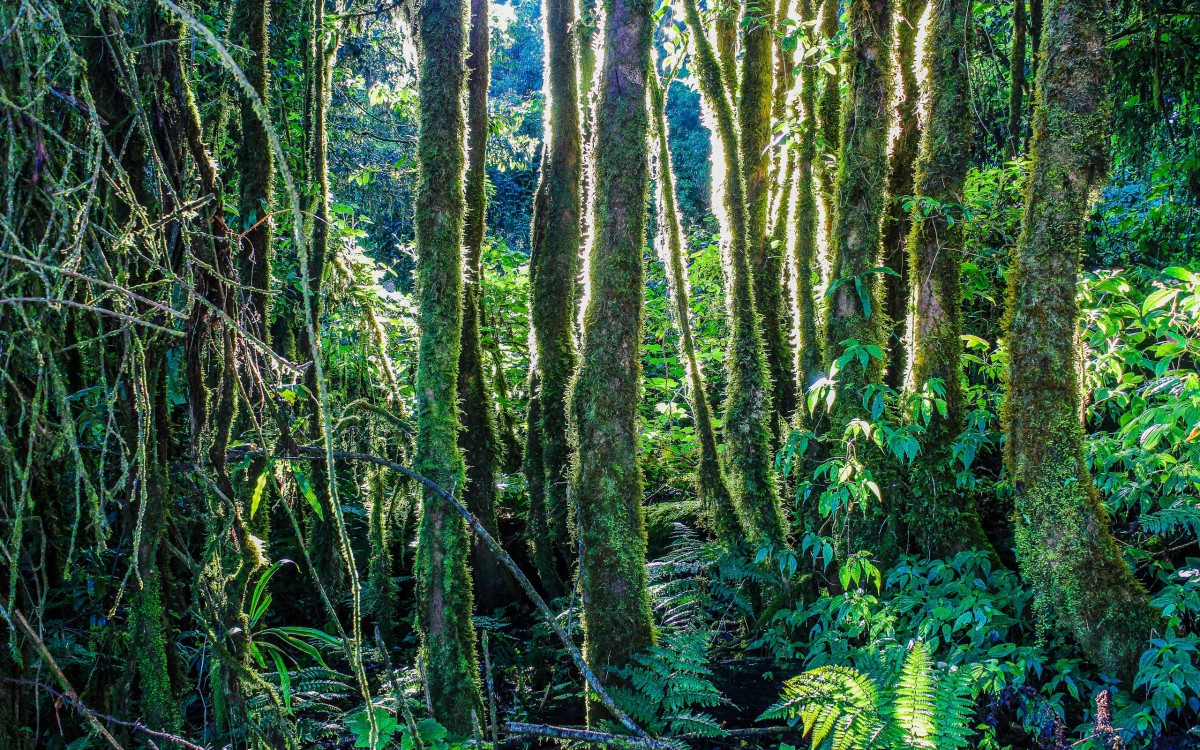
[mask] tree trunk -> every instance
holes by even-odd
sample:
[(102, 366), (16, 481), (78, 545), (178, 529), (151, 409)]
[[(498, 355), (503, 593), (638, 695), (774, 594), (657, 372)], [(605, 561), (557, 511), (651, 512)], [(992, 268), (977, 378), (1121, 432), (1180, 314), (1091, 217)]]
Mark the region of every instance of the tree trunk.
[[(824, 71), (822, 89), (817, 106), (818, 132), (818, 155), (814, 166), (820, 188), (824, 211), (824, 233), (827, 243), (831, 243), (836, 200), (835, 191), (836, 165), (841, 146), (841, 93), (840, 89), (842, 65), (840, 60), (833, 60), (833, 71)], [(839, 0), (823, 0), (820, 18), (820, 32), (822, 40), (829, 44), (840, 30)]]
[(902, 389), (907, 365), (906, 358), (907, 319), (910, 276), (906, 249), (911, 222), (911, 211), (905, 210), (906, 199), (913, 194), (914, 168), (921, 136), (917, 110), (920, 93), (916, 76), (915, 59), (917, 27), (928, 0), (901, 0), (898, 6), (900, 13), (896, 20), (896, 56), (901, 80), (902, 96), (896, 107), (899, 131), (892, 147), (887, 193), (888, 203), (883, 225), (883, 264), (897, 274), (884, 276), (884, 301), (888, 327), (886, 383), (897, 391)]
[[(420, 59), (418, 88), (420, 121), (418, 140), (419, 175), (416, 216), (420, 340), (416, 387), (417, 409), (417, 471), (443, 487), (454, 489), (464, 485), (464, 466), (457, 444), (458, 425), (456, 390), (462, 319), (462, 254), (464, 199), (463, 179), (465, 130), (463, 105), (466, 76), (466, 8), (463, 0), (425, 0), (416, 13)], [(473, 601), (469, 568), (470, 541), (465, 521), (429, 488), (423, 488), (417, 564), (418, 619), (421, 635), (421, 651), (435, 718), (460, 737), (473, 731), (472, 713), (483, 715), (472, 617)]]
[(572, 0), (545, 0), (546, 48), (546, 77), (549, 100), (541, 179), (535, 200), (531, 246), (531, 319), (535, 342), (540, 422), (537, 439), (541, 446), (541, 471), (535, 476), (526, 475), (531, 487), (531, 502), (542, 497), (543, 508), (530, 507), (545, 522), (533, 525), (535, 560), (554, 563), (557, 572), (540, 571), (543, 584), (553, 596), (564, 593), (559, 582), (569, 577), (570, 541), (574, 534), (568, 519), (574, 515), (567, 500), (571, 452), (567, 412), (568, 389), (577, 364), (574, 332), (576, 283), (581, 236), (581, 202), (582, 150), (576, 52), (571, 31), (576, 19)]
[(715, 207), (726, 237), (723, 246), (730, 343), (726, 356), (727, 378), (725, 422), (726, 470), (740, 524), (753, 544), (769, 543), (782, 548), (786, 535), (772, 464), (768, 418), (770, 407), (769, 380), (753, 298), (746, 229), (746, 204), (741, 160), (732, 105), (722, 81), (722, 69), (705, 33), (695, 0), (683, 0), (693, 48), (692, 64), (706, 105), (714, 121), (714, 179), (714, 191), (723, 198)]
[[(916, 500), (906, 520), (910, 549), (926, 556), (951, 556), (964, 549), (988, 547), (974, 505), (956, 492), (950, 446), (963, 428), (961, 288), (960, 284), (963, 232), (963, 189), (971, 152), (972, 124), (969, 107), (969, 51), (963, 29), (968, 8), (967, 0), (932, 0), (924, 59), (928, 75), (929, 101), (916, 168), (912, 222), (907, 244), (913, 276), (911, 311), (911, 388), (918, 394), (934, 379), (942, 381), (947, 411), (943, 418), (933, 409), (927, 429)], [(931, 206), (927, 216), (922, 204)]]
[[(641, 398), (641, 351), (643, 308), (643, 248), (647, 181), (647, 77), (652, 41), (652, 3), (648, 0), (605, 0), (603, 65), (596, 81), (594, 231), (586, 263), (589, 294), (584, 312), (580, 366), (570, 394), (571, 415), (576, 437), (577, 458), (572, 485), (572, 498), (579, 506), (582, 554), (580, 564), (586, 659), (598, 673), (626, 665), (632, 655), (652, 644), (652, 626), (645, 570), (646, 546), (638, 427)], [(593, 725), (605, 718), (599, 705), (589, 705), (588, 722)]]
[[(797, 155), (795, 226), (795, 243), (793, 247), (793, 265), (796, 274), (794, 304), (797, 316), (797, 359), (796, 368), (799, 390), (797, 416), (805, 414), (804, 394), (820, 375), (822, 361), (821, 342), (817, 325), (817, 310), (814, 287), (821, 280), (817, 257), (818, 235), (817, 199), (814, 170), (818, 156), (817, 147), (818, 126), (817, 107), (817, 69), (811, 60), (802, 66), (799, 103), (801, 127)], [(800, 0), (801, 21), (807, 23), (815, 19), (814, 0)], [(837, 0), (825, 0), (826, 5), (835, 5)]]
[(1022, 124), (1023, 97), (1025, 84), (1026, 30), (1026, 13), (1024, 0), (1014, 0), (1013, 39), (1010, 60), (1010, 84), (1007, 134), (1009, 155), (1015, 158), (1023, 153), (1022, 146), (1023, 135)]
[[(463, 423), (457, 439), (467, 467), (463, 498), (468, 508), (493, 536), (497, 535), (497, 485), (500, 445), (489, 382), (485, 372), (481, 330), (483, 315), (482, 265), (481, 256), (485, 233), (486, 205), (486, 157), (488, 114), (488, 91), (490, 75), (488, 9), (487, 0), (470, 0), (469, 67), (467, 86), (467, 164), (465, 179), (465, 217), (463, 243), (463, 306), (457, 389)], [(476, 604), (480, 613), (488, 613), (510, 601), (515, 593), (500, 562), (481, 539), (475, 538), (471, 558)]]
[(736, 515), (720, 464), (710, 407), (703, 384), (703, 377), (697, 357), (690, 320), (690, 298), (687, 268), (683, 260), (683, 236), (675, 190), (675, 183), (670, 154), (665, 102), (669, 89), (665, 92), (657, 77), (657, 72), (652, 63), (650, 71), (652, 127), (655, 137), (658, 196), (658, 250), (667, 272), (673, 312), (680, 331), (680, 350), (684, 362), (687, 381), (687, 396), (691, 406), (700, 448), (700, 458), (697, 470), (697, 487), (702, 506), (718, 536), (731, 539), (738, 531)]
[(1107, 171), (1110, 63), (1104, 34), (1109, 9), (1106, 0), (1050, 0), (1047, 5), (1032, 142), (1033, 163), (1021, 236), (1013, 258), (1005, 332), (1009, 353), (1005, 406), (1006, 460), (1016, 493), (1016, 544), (1023, 575), (1035, 587), (1037, 609), (1076, 637), (1087, 655), (1104, 671), (1130, 680), (1156, 619), (1140, 583), (1134, 578), (1109, 530), (1106, 512), (1084, 462), (1076, 339), (1078, 315), (1076, 296), (1085, 221), (1092, 199)]

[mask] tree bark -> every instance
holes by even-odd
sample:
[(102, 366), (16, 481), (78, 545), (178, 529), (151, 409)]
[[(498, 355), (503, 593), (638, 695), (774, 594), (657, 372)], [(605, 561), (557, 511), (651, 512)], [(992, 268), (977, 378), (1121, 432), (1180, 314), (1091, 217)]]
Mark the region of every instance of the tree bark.
[(1076, 339), (1078, 312), (1076, 297), (1085, 218), (1107, 171), (1110, 63), (1105, 36), (1109, 8), (1106, 0), (1050, 0), (1046, 5), (1046, 24), (1040, 57), (1038, 105), (1033, 116), (1032, 165), (1022, 231), (1013, 259), (1005, 331), (1009, 352), (1004, 419), (1007, 434), (1006, 461), (1016, 494), (1016, 545), (1022, 573), (1035, 590), (1037, 611), (1079, 640), (1086, 654), (1104, 671), (1128, 680), (1136, 673), (1138, 660), (1157, 618), (1109, 530), (1107, 515), (1084, 461)]
[[(793, 265), (796, 274), (794, 307), (797, 315), (796, 369), (799, 389), (797, 415), (805, 415), (804, 394), (820, 375), (822, 361), (821, 340), (818, 332), (817, 309), (814, 287), (821, 280), (817, 257), (818, 237), (818, 218), (816, 185), (814, 181), (816, 163), (818, 158), (817, 141), (819, 124), (817, 110), (817, 67), (809, 60), (801, 69), (799, 108), (800, 131), (797, 158), (795, 225), (795, 243), (793, 247)], [(811, 22), (816, 16), (813, 0), (800, 0), (801, 22)], [(835, 5), (837, 0), (825, 0), (826, 5)]]
[(1022, 125), (1023, 97), (1025, 84), (1026, 30), (1026, 13), (1024, 0), (1014, 0), (1013, 39), (1010, 60), (1010, 84), (1007, 135), (1009, 155), (1015, 158), (1022, 153), (1023, 130)]

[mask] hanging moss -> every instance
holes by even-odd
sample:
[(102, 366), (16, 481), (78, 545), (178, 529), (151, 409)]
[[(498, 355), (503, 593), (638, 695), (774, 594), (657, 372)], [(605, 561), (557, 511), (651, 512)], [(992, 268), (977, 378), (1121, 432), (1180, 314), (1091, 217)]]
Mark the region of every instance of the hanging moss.
[(545, 0), (547, 117), (541, 179), (535, 198), (531, 246), (531, 320), (537, 351), (540, 423), (539, 436), (542, 451), (540, 476), (527, 477), (531, 485), (541, 483), (535, 491), (543, 497), (546, 537), (534, 537), (534, 546), (545, 546), (560, 569), (572, 556), (567, 496), (571, 450), (568, 435), (567, 401), (569, 385), (577, 363), (574, 334), (576, 280), (581, 237), (581, 205), (582, 148), (579, 112), (578, 67), (572, 28), (575, 21), (574, 4), (568, 0)]
[(697, 357), (690, 320), (689, 286), (687, 268), (683, 260), (683, 236), (675, 190), (675, 180), (672, 168), (665, 105), (666, 96), (653, 63), (650, 69), (651, 124), (657, 148), (656, 152), (659, 253), (666, 269), (674, 315), (680, 331), (680, 350), (684, 361), (687, 380), (687, 396), (692, 412), (700, 447), (700, 459), (697, 471), (697, 488), (702, 507), (720, 538), (733, 539), (738, 531), (736, 513), (720, 464), (710, 408), (703, 384), (703, 377)]
[[(647, 71), (650, 61), (653, 3), (649, 0), (605, 0), (604, 62), (596, 80), (594, 229), (587, 262), (588, 303), (584, 312), (580, 365), (569, 396), (576, 458), (572, 479), (572, 500), (578, 504), (581, 539), (580, 575), (586, 659), (599, 672), (625, 665), (632, 655), (652, 644), (652, 627), (646, 578), (646, 543), (638, 427), (641, 398), (641, 351), (643, 312), (643, 248), (648, 161)], [(604, 717), (597, 705), (589, 705), (588, 720), (591, 725)]]
[(926, 214), (914, 204), (907, 246), (913, 276), (910, 341), (911, 389), (919, 394), (932, 378), (943, 381), (947, 413), (943, 419), (936, 412), (927, 430), (916, 497), (905, 516), (910, 549), (929, 556), (950, 556), (965, 549), (989, 547), (972, 501), (956, 492), (950, 445), (963, 428), (961, 288), (963, 221), (956, 215), (963, 202), (963, 190), (970, 154), (972, 123), (969, 107), (968, 50), (962, 31), (968, 6), (965, 0), (932, 0), (924, 57), (928, 75), (929, 101), (916, 169), (914, 194), (918, 201), (931, 201), (942, 207)]
[[(486, 158), (488, 115), (488, 92), (490, 76), (488, 6), (486, 0), (471, 0), (468, 49), (467, 112), (467, 165), (465, 183), (464, 264), (462, 329), (457, 388), (461, 411), (461, 429), (457, 440), (468, 470), (462, 499), (491, 535), (497, 535), (497, 476), (501, 449), (489, 380), (485, 373), (481, 329), (484, 316), (481, 255), (485, 234), (486, 204)], [(480, 612), (490, 612), (511, 600), (516, 592), (500, 562), (481, 539), (475, 538), (471, 557), (476, 603)]]
[(901, 95), (896, 105), (899, 132), (892, 144), (887, 191), (888, 203), (883, 222), (883, 264), (897, 274), (884, 276), (883, 308), (888, 320), (886, 383), (895, 390), (902, 389), (907, 366), (906, 359), (907, 318), (910, 273), (906, 249), (911, 223), (911, 211), (906, 209), (906, 202), (914, 193), (914, 165), (917, 158), (921, 135), (917, 109), (920, 94), (916, 74), (915, 60), (917, 27), (928, 0), (899, 0), (896, 18), (896, 60), (901, 82)]
[(1106, 45), (1107, 3), (1102, 0), (1049, 0), (1046, 9), (1032, 141), (1033, 162), (1022, 229), (1013, 259), (1004, 331), (1009, 354), (1003, 417), (1007, 433), (1006, 462), (1016, 494), (1016, 543), (1022, 573), (1036, 591), (1036, 604), (1046, 627), (1058, 627), (1072, 634), (1099, 668), (1129, 681), (1157, 618), (1109, 530), (1106, 513), (1084, 461), (1076, 339), (1078, 312), (1076, 297), (1085, 219), (1094, 193), (1101, 185), (1107, 170), (1110, 60)]
[[(462, 318), (462, 256), (464, 193), (463, 187), (465, 127), (463, 107), (466, 79), (466, 4), (461, 0), (426, 0), (417, 10), (419, 65), (418, 89), (420, 121), (418, 140), (419, 175), (416, 216), (420, 343), (416, 385), (417, 425), (416, 470), (443, 487), (459, 489), (464, 485), (464, 465), (457, 445), (458, 425), (456, 389)], [(467, 528), (461, 517), (432, 491), (424, 488), (418, 543), (417, 582), (422, 656), (435, 718), (457, 735), (466, 736), (473, 731), (472, 713), (483, 715), (474, 632), (471, 620), (473, 599), (467, 559), (471, 549)]]
[[(816, 187), (814, 181), (815, 164), (818, 158), (817, 141), (819, 123), (817, 115), (817, 67), (806, 63), (801, 70), (799, 143), (796, 150), (797, 168), (796, 182), (795, 237), (793, 261), (796, 277), (794, 286), (797, 327), (796, 369), (800, 398), (820, 375), (823, 358), (818, 330), (817, 311), (814, 287), (821, 277), (817, 257), (818, 235), (818, 217)], [(813, 0), (799, 0), (802, 23), (814, 20), (815, 14)], [(801, 415), (805, 410), (801, 407), (795, 414)]]
[(695, 0), (684, 0), (685, 18), (691, 31), (693, 71), (714, 121), (714, 188), (723, 197), (718, 215), (726, 235), (723, 245), (730, 344), (726, 356), (727, 380), (724, 431), (726, 450), (726, 471), (741, 526), (754, 544), (766, 542), (782, 547), (786, 535), (773, 471), (767, 420), (770, 408), (769, 375), (766, 367), (755, 309), (747, 246), (745, 189), (731, 101), (722, 85), (721, 67), (705, 33)]

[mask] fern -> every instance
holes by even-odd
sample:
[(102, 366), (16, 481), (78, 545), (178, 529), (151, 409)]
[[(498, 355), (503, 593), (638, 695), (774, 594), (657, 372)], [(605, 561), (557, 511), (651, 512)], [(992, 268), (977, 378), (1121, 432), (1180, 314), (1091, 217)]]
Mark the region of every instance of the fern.
[(941, 669), (934, 663), (928, 646), (918, 641), (907, 653), (894, 686), (877, 676), (846, 666), (826, 665), (808, 671), (786, 682), (781, 701), (767, 710), (760, 718), (780, 720), (801, 724), (814, 749), (853, 750), (928, 748), (955, 750), (967, 747), (971, 734), (970, 720), (974, 705), (971, 696), (975, 681), (965, 669)]

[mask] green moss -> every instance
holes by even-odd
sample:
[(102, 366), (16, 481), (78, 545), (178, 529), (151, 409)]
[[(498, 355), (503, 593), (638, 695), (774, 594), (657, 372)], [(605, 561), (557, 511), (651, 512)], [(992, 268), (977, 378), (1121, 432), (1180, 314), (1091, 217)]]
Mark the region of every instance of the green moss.
[(1054, 0), (1047, 4), (1032, 139), (1033, 162), (1021, 235), (1013, 259), (1005, 327), (1009, 358), (1003, 419), (1007, 430), (1006, 462), (1016, 493), (1016, 540), (1022, 572), (1035, 589), (1037, 605), (1048, 627), (1055, 624), (1071, 632), (1100, 668), (1125, 679), (1131, 678), (1157, 618), (1110, 532), (1106, 515), (1083, 459), (1076, 331), (1078, 312), (1076, 296), (1084, 223), (1091, 199), (1107, 171), (1110, 63), (1105, 38), (1107, 7), (1103, 0)]
[[(795, 242), (793, 246), (793, 264), (796, 274), (794, 304), (797, 316), (796, 374), (801, 396), (819, 377), (823, 358), (818, 330), (817, 309), (813, 282), (819, 279), (820, 271), (817, 259), (818, 231), (817, 197), (814, 180), (814, 169), (818, 157), (817, 140), (819, 123), (817, 113), (817, 67), (806, 64), (802, 69), (799, 101), (801, 130), (797, 153), (795, 225)], [(800, 0), (800, 12), (803, 23), (814, 20), (815, 13), (812, 0)], [(804, 413), (801, 408), (796, 415)]]
[[(836, 175), (836, 161), (841, 143), (841, 68), (840, 61), (833, 61), (831, 70), (826, 70), (822, 78), (822, 87), (817, 107), (818, 131), (818, 157), (814, 165), (825, 209), (825, 234), (828, 239), (832, 234), (835, 199), (834, 186)], [(828, 43), (836, 36), (840, 29), (839, 0), (823, 0), (820, 15), (820, 37)]]
[[(643, 277), (642, 254), (648, 175), (647, 73), (652, 45), (651, 0), (605, 0), (604, 62), (596, 80), (594, 225), (587, 260), (588, 303), (584, 312), (580, 365), (569, 396), (577, 460), (572, 475), (572, 500), (578, 504), (581, 535), (580, 580), (582, 590), (585, 657), (598, 672), (626, 664), (631, 656), (652, 643), (652, 626), (645, 572), (646, 552), (642, 479), (639, 465), (638, 425), (641, 400), (641, 351), (643, 312)], [(602, 718), (592, 704), (587, 715), (591, 724)]]
[(754, 543), (769, 542), (782, 547), (786, 536), (772, 464), (768, 415), (771, 406), (768, 375), (754, 303), (747, 239), (746, 197), (732, 105), (722, 84), (722, 69), (705, 33), (695, 0), (685, 0), (684, 7), (694, 49), (694, 69), (705, 103), (715, 120), (714, 159), (724, 161), (724, 180), (718, 189), (724, 200), (718, 215), (727, 236), (723, 244), (730, 343), (726, 356), (727, 380), (724, 431), (726, 450), (726, 472), (742, 528)]
[(567, 499), (571, 450), (568, 433), (567, 403), (569, 384), (578, 363), (574, 337), (575, 295), (581, 235), (582, 136), (579, 112), (578, 65), (572, 28), (575, 21), (574, 4), (568, 0), (545, 0), (547, 105), (546, 140), (542, 160), (542, 175), (535, 198), (531, 243), (531, 321), (535, 341), (539, 388), (541, 475), (527, 477), (543, 498), (546, 536), (534, 542), (545, 547), (561, 566), (572, 557), (570, 509)]
[[(420, 343), (416, 385), (417, 425), (416, 470), (441, 486), (457, 491), (464, 485), (464, 466), (457, 444), (458, 423), (456, 393), (462, 318), (462, 256), (464, 193), (463, 187), (465, 127), (462, 105), (466, 80), (466, 6), (463, 0), (428, 0), (418, 8), (420, 130), (418, 138), (419, 177), (416, 216)], [(471, 545), (465, 521), (429, 489), (423, 491), (422, 515), (418, 537), (417, 582), (422, 655), (435, 717), (455, 734), (466, 736), (473, 730), (472, 713), (483, 715), (472, 621), (473, 598), (467, 561)]]

